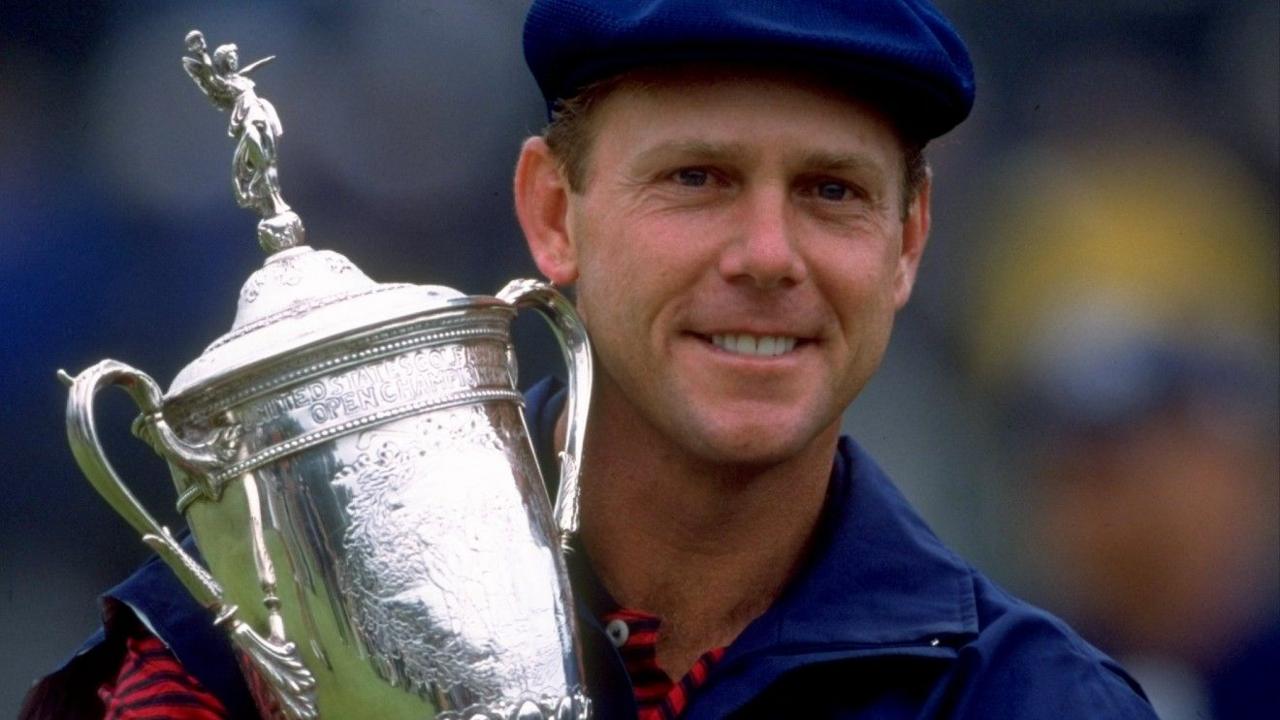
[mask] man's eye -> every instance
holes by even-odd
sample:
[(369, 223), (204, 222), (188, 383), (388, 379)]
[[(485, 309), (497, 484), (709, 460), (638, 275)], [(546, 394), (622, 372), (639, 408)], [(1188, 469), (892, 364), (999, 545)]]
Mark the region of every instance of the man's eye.
[(710, 173), (707, 170), (698, 168), (682, 168), (674, 173), (672, 177), (680, 185), (691, 187), (702, 187), (710, 183), (711, 179)]
[(849, 199), (854, 195), (853, 191), (846, 185), (842, 183), (831, 181), (818, 183), (814, 189), (815, 195), (823, 200), (832, 201), (841, 201)]

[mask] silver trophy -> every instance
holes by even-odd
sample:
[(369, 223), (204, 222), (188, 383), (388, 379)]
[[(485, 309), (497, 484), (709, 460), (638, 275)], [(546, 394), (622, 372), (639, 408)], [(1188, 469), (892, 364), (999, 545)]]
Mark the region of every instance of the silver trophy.
[[(261, 216), (257, 237), (270, 256), (242, 287), (233, 328), (178, 374), (166, 394), (146, 373), (107, 359), (71, 378), (66, 422), (72, 451), (89, 481), (166, 562), (232, 641), (263, 718), (415, 718), (517, 720), (589, 718), (563, 551), (577, 525), (578, 470), (591, 381), (590, 352), (583, 326), (568, 301), (545, 283), (517, 279), (493, 297), (467, 296), (446, 287), (375, 283), (339, 253), (306, 247), (301, 220), (280, 197), (276, 150), (282, 129), (273, 106), (257, 94), (247, 73), (268, 59), (240, 68), (235, 45), (222, 45), (210, 57), (202, 34), (193, 30), (186, 38), (185, 70), (217, 106), (230, 112), (235, 199)], [(534, 308), (550, 322), (567, 359), (569, 387), (567, 436), (554, 511), (536, 463), (521, 410), (509, 324), (519, 308)], [(105, 458), (94, 426), (93, 403), (100, 388), (123, 387), (142, 410), (132, 429), (169, 463), (184, 514), (208, 569), (200, 564), (136, 500)]]

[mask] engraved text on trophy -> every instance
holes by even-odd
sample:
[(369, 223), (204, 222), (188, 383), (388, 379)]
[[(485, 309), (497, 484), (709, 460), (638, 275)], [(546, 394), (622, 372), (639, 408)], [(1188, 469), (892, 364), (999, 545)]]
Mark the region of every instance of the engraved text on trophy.
[(288, 416), (312, 428), (322, 427), (330, 423), (349, 420), (411, 404), (443, 402), (465, 390), (487, 388), (511, 388), (506, 349), (497, 343), (484, 342), (423, 348), (375, 362), (362, 365), (277, 392), (250, 403), (245, 410), (246, 422), (255, 425), (269, 422)]

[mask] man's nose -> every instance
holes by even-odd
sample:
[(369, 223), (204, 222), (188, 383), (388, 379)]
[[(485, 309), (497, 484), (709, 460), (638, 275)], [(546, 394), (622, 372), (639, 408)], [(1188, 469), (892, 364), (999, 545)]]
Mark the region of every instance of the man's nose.
[(728, 241), (721, 254), (720, 271), (729, 282), (745, 282), (762, 289), (787, 287), (803, 282), (807, 275), (807, 268), (797, 246), (796, 218), (784, 191), (762, 189), (743, 196), (730, 228)]

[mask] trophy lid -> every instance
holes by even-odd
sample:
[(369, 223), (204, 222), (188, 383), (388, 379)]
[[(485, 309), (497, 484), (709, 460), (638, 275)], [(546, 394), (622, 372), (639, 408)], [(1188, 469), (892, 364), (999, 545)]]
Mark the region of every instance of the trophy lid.
[(253, 274), (242, 288), (233, 328), (178, 374), (168, 392), (169, 397), (191, 393), (249, 368), (324, 341), (412, 315), (471, 303), (465, 295), (446, 287), (376, 283), (339, 253), (306, 247), (303, 223), (281, 196), (277, 167), (279, 139), (284, 131), (272, 103), (258, 95), (248, 73), (274, 58), (270, 57), (240, 67), (235, 44), (220, 45), (210, 56), (202, 32), (193, 29), (185, 38), (189, 55), (182, 58), (185, 71), (217, 107), (230, 113), (229, 133), (236, 143), (232, 172), (237, 205), (256, 211), (260, 218), (257, 233), (260, 245), (270, 253), (263, 267)]
[(253, 273), (240, 291), (236, 316), (231, 330), (208, 346), (203, 354), (180, 371), (167, 392), (170, 397), (187, 394), (233, 375), (242, 370), (333, 338), (410, 316), (466, 304), (469, 297), (448, 287), (397, 283), (376, 283), (338, 252), (314, 249), (304, 245), (281, 250), (268, 257), (263, 267)]

